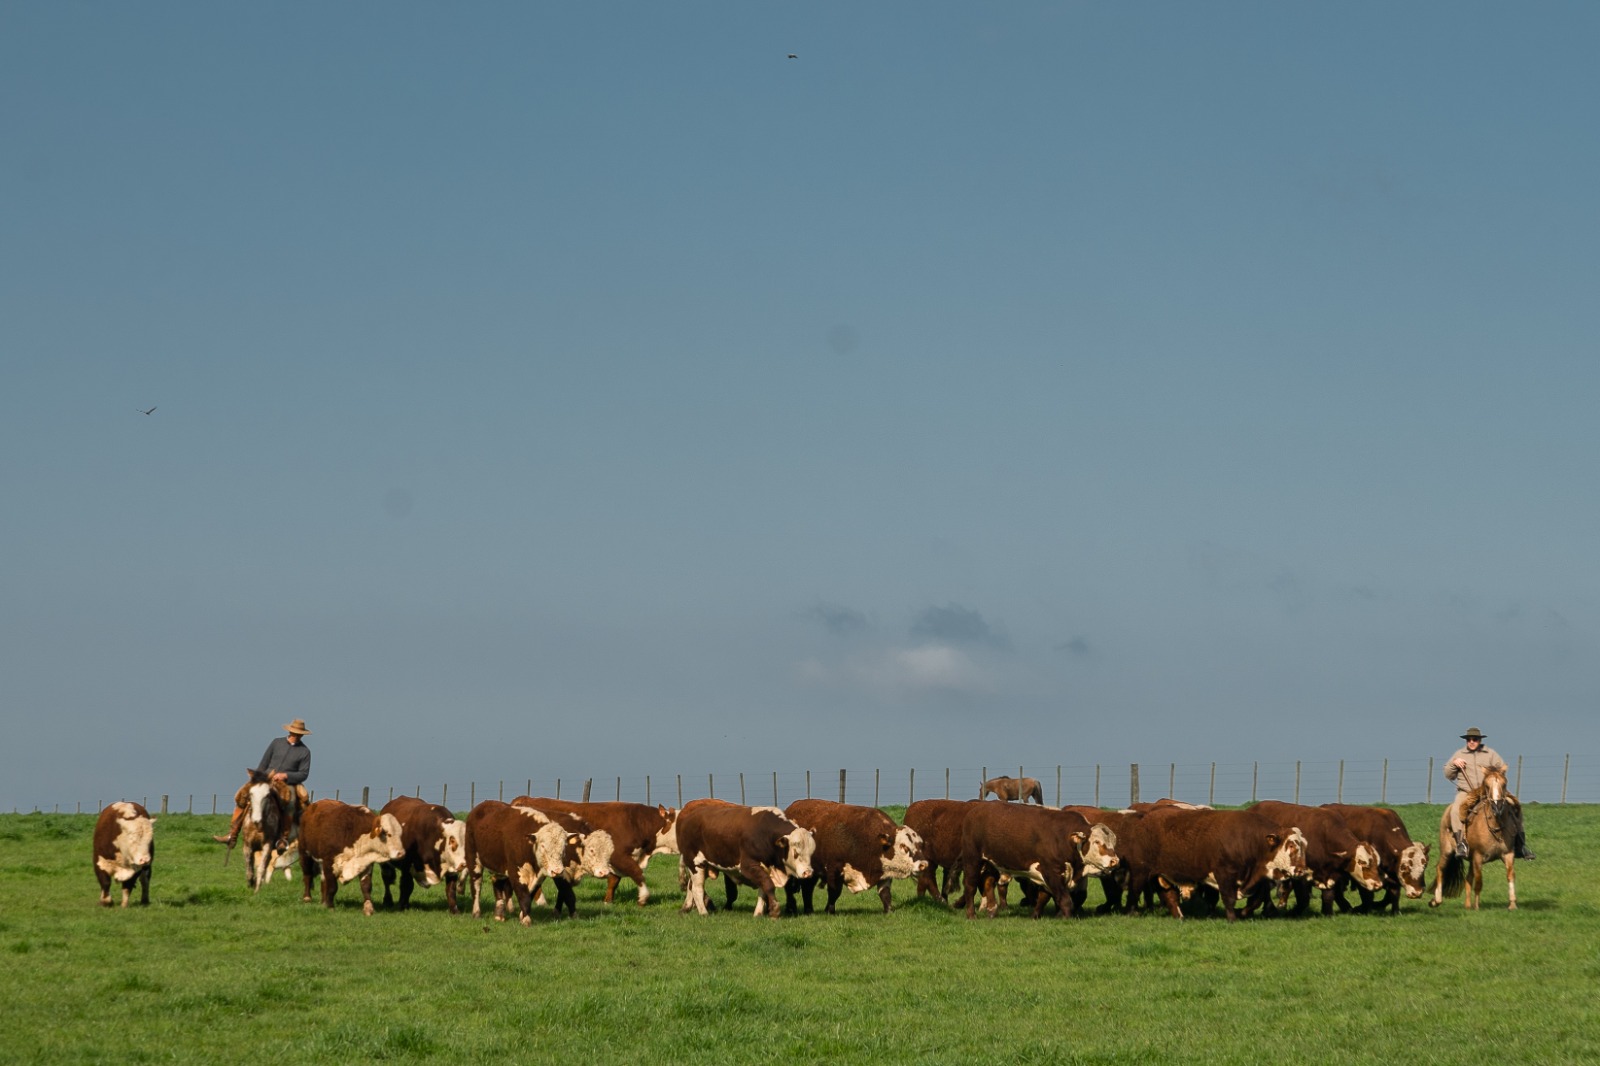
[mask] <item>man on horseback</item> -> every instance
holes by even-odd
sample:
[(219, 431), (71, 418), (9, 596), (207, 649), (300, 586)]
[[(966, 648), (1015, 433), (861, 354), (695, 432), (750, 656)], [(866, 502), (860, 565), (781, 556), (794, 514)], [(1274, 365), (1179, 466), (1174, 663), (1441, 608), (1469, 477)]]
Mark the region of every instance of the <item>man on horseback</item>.
[[(1461, 735), (1466, 745), (1451, 756), (1444, 769), (1444, 776), (1455, 784), (1457, 791), (1448, 812), (1457, 858), (1467, 858), (1469, 853), (1465, 836), (1466, 809), (1472, 795), (1482, 783), (1486, 770), (1495, 769), (1504, 774), (1509, 768), (1498, 753), (1484, 744), (1486, 736), (1474, 726)], [(1515, 857), (1532, 860), (1536, 855), (1527, 850), (1520, 837), (1515, 843)]]
[[(299, 717), (284, 726), (287, 736), (275, 738), (269, 745), (257, 768), (258, 772), (267, 775), (268, 780), (291, 786), (295, 794), (297, 808), (292, 820), (298, 822), (298, 810), (309, 804), (309, 795), (303, 783), (309, 775), (310, 753), (302, 738), (311, 732)], [(227, 833), (212, 837), (216, 842), (228, 845), (231, 849), (239, 834), (248, 808), (250, 783), (246, 782), (236, 793), (236, 807)]]

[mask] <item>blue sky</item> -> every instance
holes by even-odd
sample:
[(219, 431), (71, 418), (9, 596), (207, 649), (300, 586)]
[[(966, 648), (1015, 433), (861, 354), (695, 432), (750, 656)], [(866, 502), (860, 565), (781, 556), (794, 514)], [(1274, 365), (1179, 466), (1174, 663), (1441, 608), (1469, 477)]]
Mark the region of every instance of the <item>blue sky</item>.
[(1588, 4), (853, 5), (51, 5), (0, 10), (0, 347), (8, 415), (0, 424), (0, 706), (11, 726), (0, 760), (0, 809), (128, 795), (228, 791), (290, 716), (310, 722), (316, 785), (838, 768), (1445, 756), (1470, 724), (1501, 750), (1550, 759), (1597, 749), (1600, 687), (1596, 395), (1600, 12)]

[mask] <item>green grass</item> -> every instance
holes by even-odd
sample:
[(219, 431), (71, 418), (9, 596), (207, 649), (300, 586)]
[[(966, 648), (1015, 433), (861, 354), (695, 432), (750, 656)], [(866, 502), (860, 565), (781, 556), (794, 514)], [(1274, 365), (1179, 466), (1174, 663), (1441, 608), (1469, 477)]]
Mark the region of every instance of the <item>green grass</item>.
[[(848, 1060), (853, 1063), (1450, 1062), (1488, 1057), (1503, 1063), (1600, 1062), (1600, 857), (1600, 807), (1528, 806), (1526, 823), (1539, 861), (1518, 865), (1519, 911), (1507, 912), (1503, 868), (1488, 870), (1483, 911), (1406, 901), (1399, 917), (1351, 916), (1238, 923), (1145, 916), (1032, 921), (1015, 909), (972, 922), (897, 885), (895, 912), (882, 916), (874, 893), (841, 898), (839, 915), (756, 921), (747, 889), (735, 914), (683, 915), (671, 856), (651, 865), (652, 905), (603, 907), (594, 881), (579, 886), (579, 919), (559, 923), (540, 911), (532, 928), (446, 915), (440, 888), (419, 892), (413, 911), (363, 917), (355, 885), (342, 886), (334, 912), (299, 902), (299, 886), (277, 879), (258, 896), (248, 895), (238, 855), (226, 870), (209, 834), (222, 830), (222, 817), (173, 815), (159, 819), (151, 906), (102, 910), (89, 859), (92, 815), (0, 815), (0, 959), (10, 974), (0, 1012), (0, 1063), (474, 1061), (719, 1062)], [(1416, 837), (1432, 840), (1440, 807), (1401, 808)]]

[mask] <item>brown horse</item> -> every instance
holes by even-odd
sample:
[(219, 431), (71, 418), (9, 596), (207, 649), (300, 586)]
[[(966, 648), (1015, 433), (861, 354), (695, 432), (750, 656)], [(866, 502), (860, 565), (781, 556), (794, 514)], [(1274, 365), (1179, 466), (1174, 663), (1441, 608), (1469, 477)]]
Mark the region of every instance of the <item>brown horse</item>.
[(1464, 906), (1469, 909), (1478, 909), (1481, 900), (1483, 864), (1499, 859), (1505, 865), (1510, 909), (1516, 909), (1514, 869), (1515, 844), (1522, 830), (1522, 815), (1517, 798), (1507, 791), (1504, 771), (1491, 769), (1485, 772), (1484, 780), (1473, 793), (1465, 833), (1470, 858), (1464, 860), (1456, 855), (1448, 807), (1441, 818), (1439, 834), (1441, 860), (1432, 890), (1431, 907), (1439, 907), (1445, 897), (1453, 898), (1464, 893)]
[(298, 804), (295, 789), (291, 786), (270, 780), (270, 774), (250, 768), (250, 782), (247, 786), (249, 803), (241, 830), (240, 838), (245, 850), (248, 886), (258, 893), (275, 868), (286, 868), (298, 830)]
[(1017, 778), (1001, 776), (983, 782), (980, 798), (986, 798), (992, 793), (1002, 800), (1011, 801), (1020, 799), (1025, 803), (1029, 800), (1042, 806), (1042, 788), (1038, 780), (1030, 777)]

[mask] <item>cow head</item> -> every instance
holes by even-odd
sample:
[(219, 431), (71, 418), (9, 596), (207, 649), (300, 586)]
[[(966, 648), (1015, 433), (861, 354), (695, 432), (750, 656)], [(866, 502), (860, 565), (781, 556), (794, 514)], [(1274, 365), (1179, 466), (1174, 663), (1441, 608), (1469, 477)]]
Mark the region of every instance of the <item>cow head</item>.
[(436, 843), (439, 860), (439, 874), (444, 877), (459, 876), (465, 873), (467, 869), (465, 842), (465, 822), (453, 819), (442, 823), (440, 836)]
[(1358, 885), (1371, 891), (1375, 891), (1383, 887), (1383, 881), (1378, 853), (1366, 843), (1358, 843), (1347, 869), (1350, 876)]
[(1115, 851), (1116, 841), (1115, 832), (1103, 823), (1094, 823), (1079, 848), (1085, 875), (1096, 876), (1107, 873), (1118, 865), (1119, 859)]
[(1425, 893), (1426, 879), (1426, 868), (1428, 859), (1429, 845), (1421, 843), (1412, 843), (1402, 851), (1399, 860), (1399, 874), (1402, 887), (1406, 896), (1413, 899), (1419, 898)]
[(926, 870), (928, 864), (922, 839), (916, 831), (908, 827), (899, 826), (892, 837), (885, 834), (880, 839), (883, 849), (883, 869), (885, 877), (896, 878), (908, 878), (916, 876)]
[(1282, 833), (1268, 833), (1266, 839), (1269, 855), (1265, 870), (1267, 877), (1274, 881), (1281, 881), (1292, 878), (1308, 878), (1311, 873), (1306, 859), (1307, 843), (1305, 836), (1296, 826)]
[(590, 876), (598, 878), (609, 878), (613, 872), (611, 861), (615, 849), (614, 839), (607, 830), (593, 830), (584, 836), (582, 846), (584, 871)]
[(565, 829), (557, 823), (541, 815), (542, 822), (537, 830), (529, 835), (537, 867), (537, 876), (554, 878), (566, 875), (566, 853), (569, 847), (576, 851), (577, 835), (569, 835)]
[(793, 826), (790, 832), (775, 839), (775, 846), (783, 858), (783, 870), (786, 875), (804, 879), (813, 876), (813, 867), (812, 862), (815, 849), (815, 839), (812, 833), (805, 828)]
[(653, 850), (671, 854), (678, 854), (677, 831), (677, 810), (669, 807), (658, 805), (657, 810), (662, 819), (662, 827), (656, 831)]

